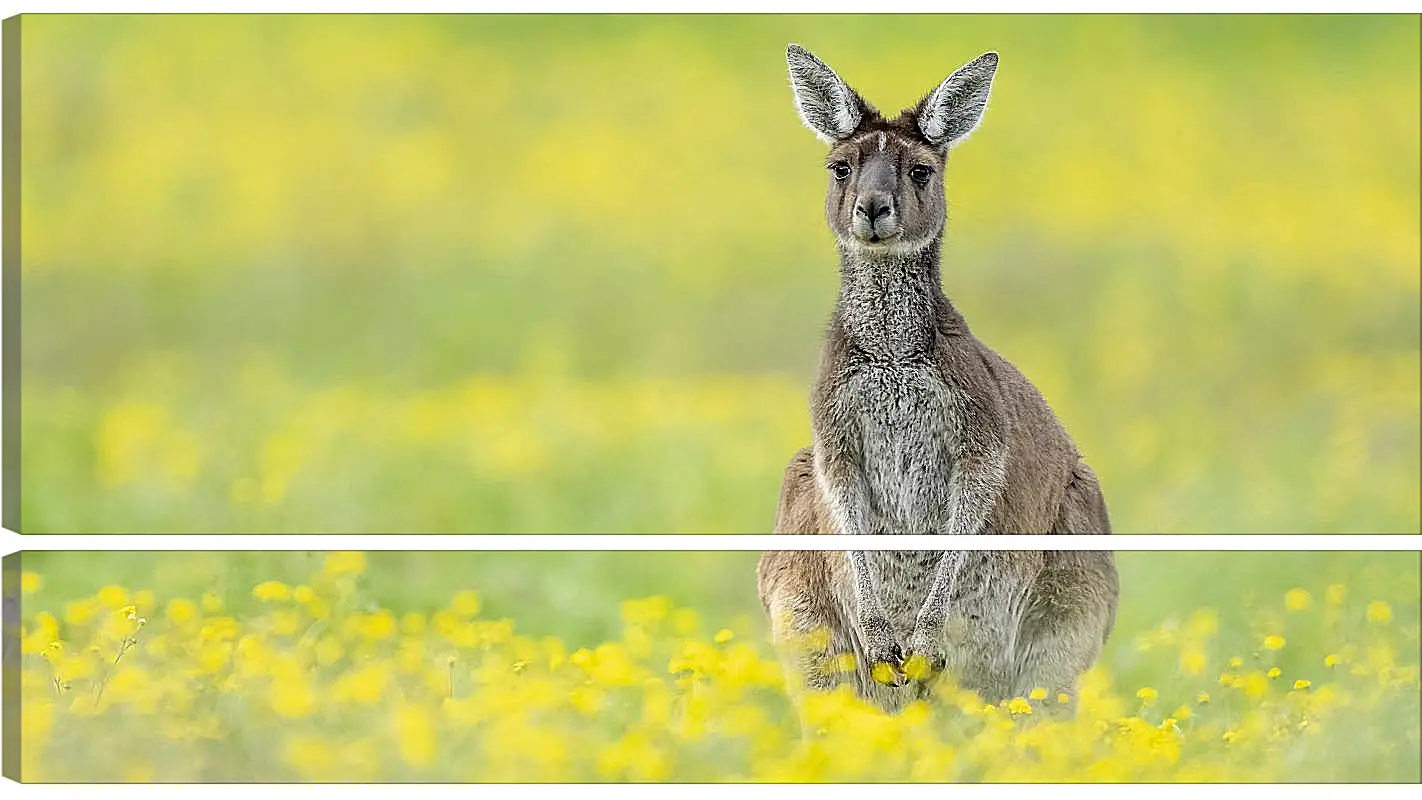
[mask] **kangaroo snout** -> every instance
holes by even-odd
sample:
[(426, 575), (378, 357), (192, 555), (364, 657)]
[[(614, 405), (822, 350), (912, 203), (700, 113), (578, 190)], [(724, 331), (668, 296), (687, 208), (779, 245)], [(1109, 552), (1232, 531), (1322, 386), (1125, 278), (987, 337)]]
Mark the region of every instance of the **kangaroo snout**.
[(862, 193), (855, 201), (852, 230), (856, 237), (864, 241), (876, 242), (891, 238), (899, 232), (894, 196), (890, 193), (879, 191)]
[(884, 192), (872, 192), (861, 195), (857, 200), (855, 206), (855, 214), (865, 218), (872, 223), (876, 222), (882, 217), (894, 214), (894, 200), (891, 194)]

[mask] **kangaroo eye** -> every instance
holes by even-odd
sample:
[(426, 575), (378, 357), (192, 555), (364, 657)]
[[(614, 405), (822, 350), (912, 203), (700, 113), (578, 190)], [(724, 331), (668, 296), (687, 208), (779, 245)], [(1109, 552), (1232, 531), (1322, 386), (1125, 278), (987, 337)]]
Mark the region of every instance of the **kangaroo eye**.
[(840, 161), (831, 165), (830, 170), (835, 179), (841, 181), (847, 178), (852, 170), (846, 162)]
[(926, 185), (932, 174), (931, 168), (921, 165), (916, 165), (910, 169), (909, 174), (911, 179), (916, 183), (920, 185)]

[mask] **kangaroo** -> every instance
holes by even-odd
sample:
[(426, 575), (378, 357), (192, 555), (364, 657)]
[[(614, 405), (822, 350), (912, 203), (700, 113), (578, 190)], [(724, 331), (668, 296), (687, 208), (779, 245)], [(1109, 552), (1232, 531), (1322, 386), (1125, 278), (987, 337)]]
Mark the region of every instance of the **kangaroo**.
[[(940, 285), (940, 251), (946, 220), (944, 175), (949, 149), (969, 137), (985, 111), (999, 56), (991, 51), (961, 67), (914, 106), (887, 120), (810, 51), (790, 44), (787, 59), (796, 107), (804, 124), (829, 146), (826, 216), (838, 243), (841, 280), (810, 399), (813, 445), (796, 453), (784, 473), (774, 530), (778, 534), (1110, 534), (1110, 521), (1097, 478), (1036, 388), (1014, 367), (975, 337)], [(892, 714), (913, 700), (931, 696), (932, 679), (940, 675), (994, 703), (1046, 689), (1048, 712), (1073, 708), (1078, 678), (1097, 659), (1114, 623), (1119, 583), (1112, 553), (1075, 551), (769, 551), (758, 562), (758, 591), (784, 662), (791, 694), (852, 681), (860, 696)]]

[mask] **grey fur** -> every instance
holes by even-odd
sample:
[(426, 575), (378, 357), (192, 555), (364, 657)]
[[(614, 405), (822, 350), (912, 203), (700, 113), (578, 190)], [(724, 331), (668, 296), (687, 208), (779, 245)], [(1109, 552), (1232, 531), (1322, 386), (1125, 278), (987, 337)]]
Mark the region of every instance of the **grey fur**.
[[(800, 115), (831, 145), (826, 217), (839, 243), (841, 282), (810, 401), (814, 446), (798, 452), (785, 473), (775, 528), (778, 534), (849, 534), (1110, 533), (1110, 522), (1096, 477), (1037, 390), (1018, 370), (974, 337), (940, 286), (940, 250), (946, 218), (943, 177), (948, 149), (973, 130), (985, 108), (998, 57), (986, 53), (949, 77), (916, 106), (887, 121), (809, 52), (791, 45), (787, 53)], [(1041, 688), (1074, 697), (1078, 676), (1094, 662), (1113, 625), (1119, 585), (1111, 552), (868, 551), (850, 552), (771, 551), (763, 555), (758, 571), (759, 590), (794, 689), (824, 689), (846, 678), (831, 667), (836, 656), (854, 655), (853, 681), (860, 694), (890, 711), (928, 693), (928, 681), (909, 681), (902, 668), (913, 655), (994, 703)], [(835, 126), (835, 98), (860, 110), (853, 130)], [(875, 663), (892, 667), (889, 686), (872, 679)]]
[(793, 44), (787, 47), (787, 61), (796, 107), (805, 125), (827, 143), (838, 141), (854, 131), (860, 122), (866, 109), (862, 100), (825, 64), (808, 51)]
[(939, 147), (947, 148), (962, 141), (977, 125), (986, 109), (993, 79), (999, 60), (997, 53), (988, 52), (953, 73), (921, 102), (918, 111), (918, 125), (925, 138)]

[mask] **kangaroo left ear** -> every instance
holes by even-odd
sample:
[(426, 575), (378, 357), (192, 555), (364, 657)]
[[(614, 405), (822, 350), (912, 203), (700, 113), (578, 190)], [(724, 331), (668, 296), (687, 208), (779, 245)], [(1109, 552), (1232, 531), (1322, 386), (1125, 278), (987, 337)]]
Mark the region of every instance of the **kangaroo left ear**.
[(987, 52), (956, 71), (920, 102), (916, 110), (918, 125), (925, 138), (936, 147), (946, 150), (966, 138), (976, 128), (985, 110), (999, 59), (996, 52)]

